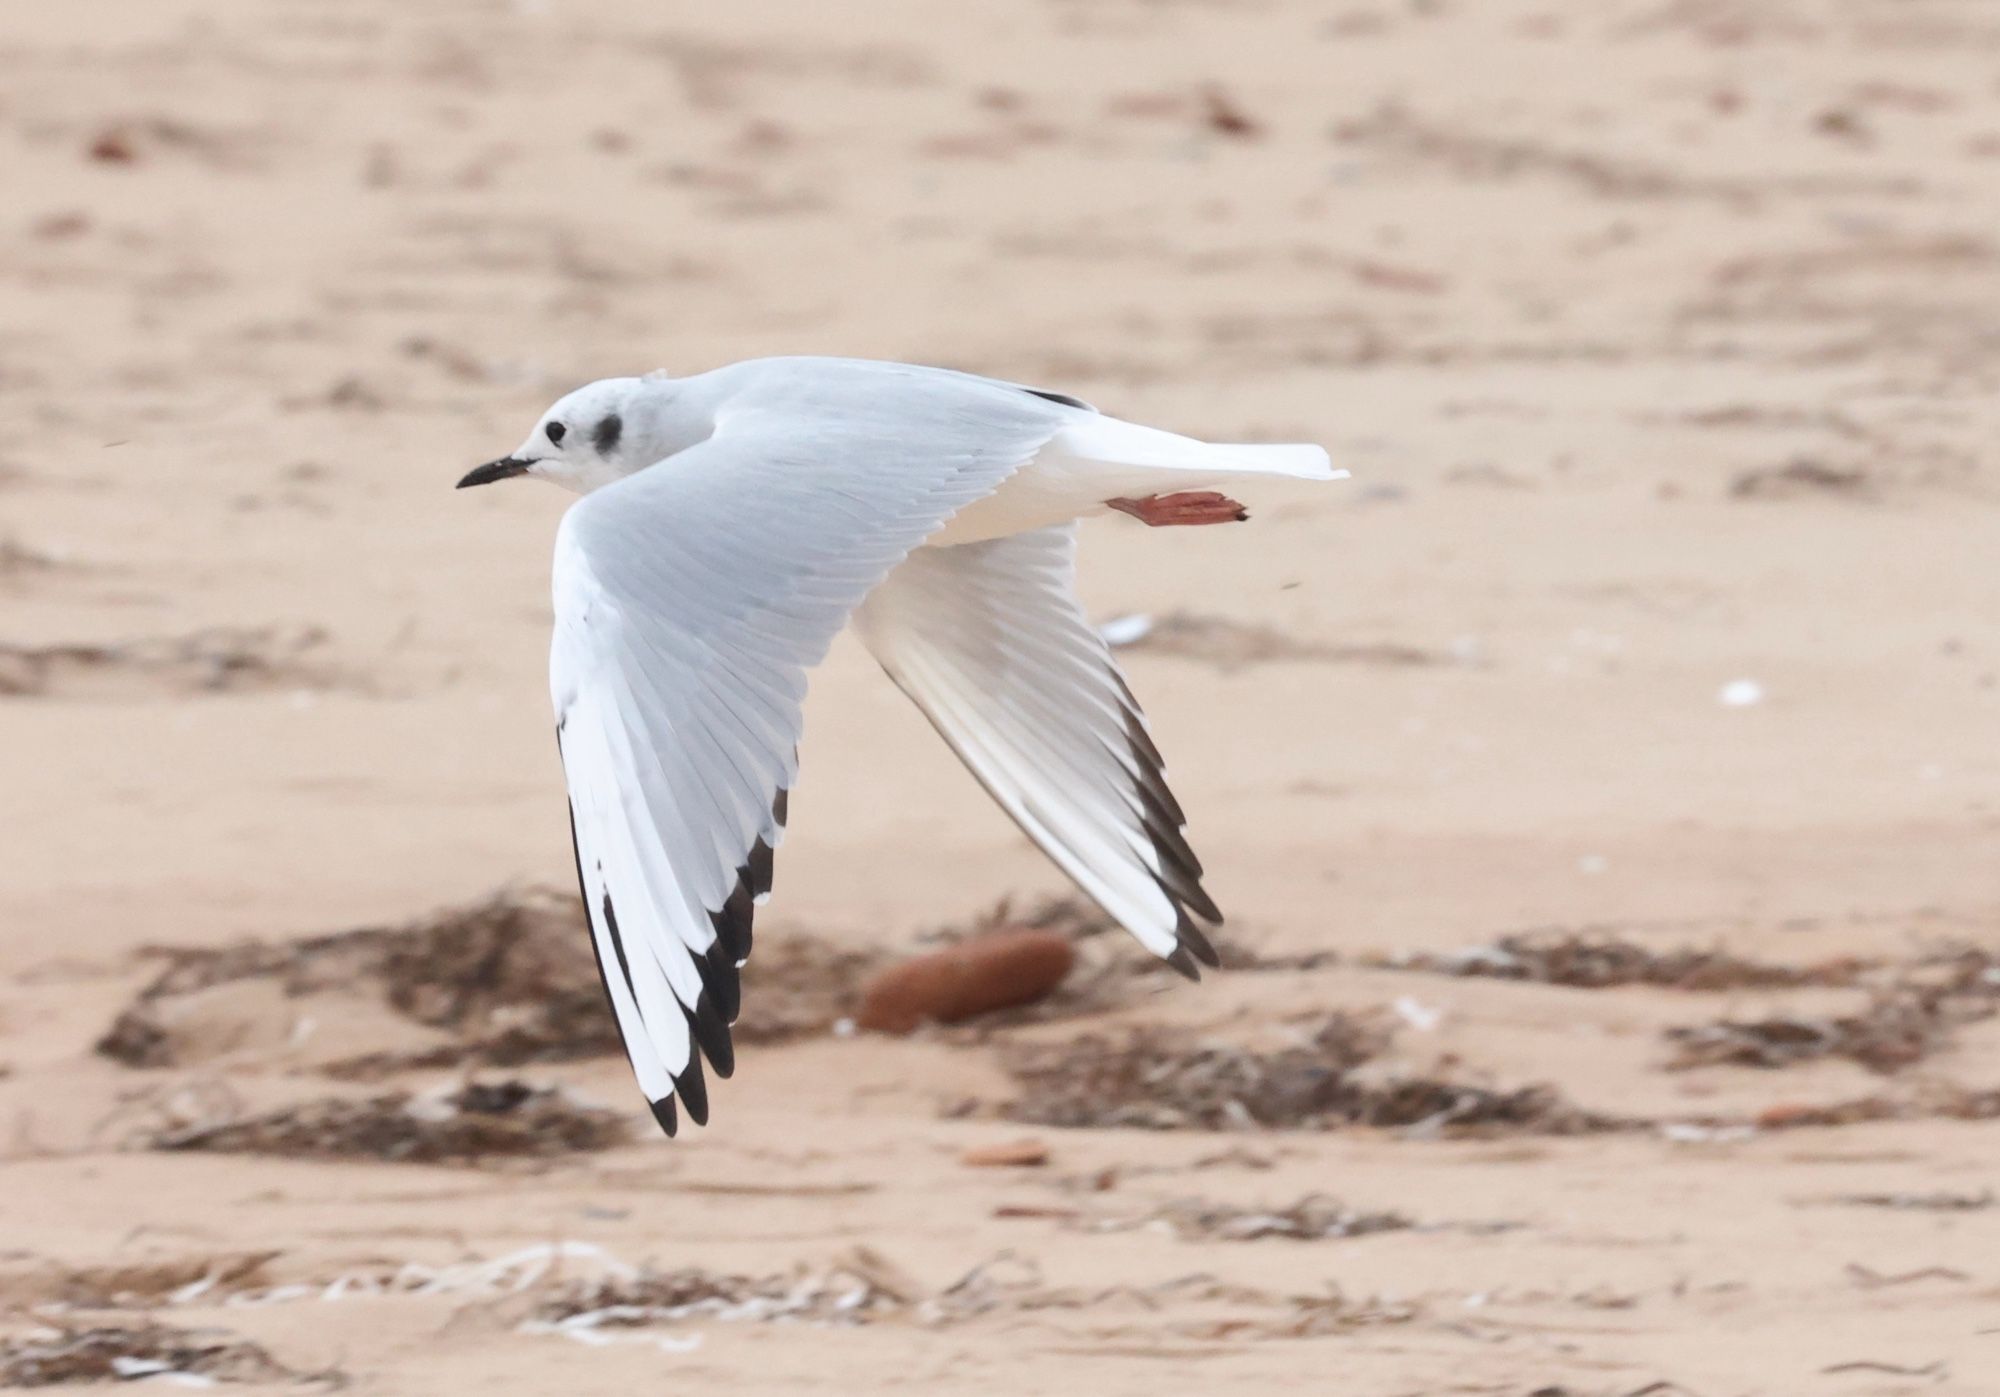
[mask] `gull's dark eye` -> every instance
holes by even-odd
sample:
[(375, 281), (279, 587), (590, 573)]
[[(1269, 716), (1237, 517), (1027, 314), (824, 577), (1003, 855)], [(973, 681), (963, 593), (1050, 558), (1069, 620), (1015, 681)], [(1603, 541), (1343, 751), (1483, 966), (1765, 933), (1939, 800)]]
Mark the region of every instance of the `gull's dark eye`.
[(546, 425), (545, 432), (552, 444), (561, 445), (567, 430), (565, 424), (559, 421), (551, 421)]

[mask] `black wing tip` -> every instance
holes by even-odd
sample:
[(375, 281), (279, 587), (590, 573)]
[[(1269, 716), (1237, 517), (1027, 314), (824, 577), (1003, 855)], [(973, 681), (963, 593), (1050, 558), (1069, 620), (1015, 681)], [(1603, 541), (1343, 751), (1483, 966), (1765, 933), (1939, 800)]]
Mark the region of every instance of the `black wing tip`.
[[(1177, 953), (1191, 953), (1193, 958), (1214, 969), (1221, 969), (1221, 960), (1218, 952), (1206, 934), (1184, 915), (1177, 930)], [(1220, 916), (1210, 919), (1219, 926)]]
[[(753, 901), (768, 896), (771, 891), (774, 867), (774, 844), (760, 836), (754, 844), (745, 864), (739, 871), (739, 879), (746, 886)], [(780, 787), (772, 800), (771, 810), (774, 827), (780, 833), (785, 829), (788, 817), (789, 789)]]
[(685, 1107), (689, 1118), (697, 1125), (706, 1126), (709, 1118), (707, 1091), (699, 1054), (690, 1052), (687, 1068), (674, 1076), (676, 1093)]
[(705, 988), (697, 997), (696, 1007), (687, 1015), (694, 1039), (720, 1079), (728, 1079), (734, 1072), (733, 1046), (728, 1025), (719, 1014), (715, 1001)]
[[(673, 1075), (674, 1091), (647, 1102), (654, 1119), (667, 1138), (677, 1137), (681, 1107), (695, 1124), (705, 1126), (709, 1120), (708, 1093), (701, 1062), (705, 1056), (719, 1080), (731, 1077), (736, 1069), (731, 1028), (741, 1008), (740, 968), (750, 957), (755, 904), (772, 889), (774, 843), (759, 836), (737, 873), (737, 883), (721, 909), (710, 913), (715, 936), (707, 952), (690, 952), (703, 986), (692, 1007), (682, 1006), (690, 1035), (689, 1056), (685, 1070)], [(569, 804), (573, 855), (587, 921), (599, 918), (616, 968), (599, 953), (595, 958), (607, 1004), (629, 1058), (652, 1048), (629, 1040), (611, 988), (613, 973), (634, 994), (631, 966), (611, 891), (607, 886), (593, 909), (573, 800)], [(782, 832), (788, 817), (789, 789), (779, 786), (770, 805), (773, 828)], [(557, 733), (560, 753), (567, 716), (558, 718)], [(600, 948), (593, 929), (593, 949)]]
[(774, 867), (774, 851), (771, 845), (759, 837), (739, 873), (753, 900), (767, 895), (771, 892)]
[(1177, 944), (1174, 950), (1163, 958), (1166, 963), (1191, 983), (1199, 983), (1201, 976), (1200, 971), (1186, 944)]
[(1091, 404), (1077, 397), (1061, 392), (1021, 385), (1023, 391), (1033, 396), (1059, 405), (1081, 410), (1096, 415), (1100, 411)]
[(1196, 961), (1218, 969), (1222, 966), (1218, 952), (1194, 918), (1218, 928), (1226, 918), (1201, 884), (1204, 867), (1186, 838), (1186, 814), (1165, 781), (1163, 759), (1146, 729), (1137, 701), (1114, 665), (1111, 671), (1126, 701), (1124, 732), (1134, 764), (1132, 787), (1143, 833), (1151, 845), (1157, 867), (1155, 882), (1174, 907), (1176, 918), (1176, 948), (1166, 959), (1189, 980), (1199, 980)]
[[(710, 914), (717, 938), (716, 948), (734, 969), (748, 960), (752, 948), (753, 936), (755, 883), (757, 876), (754, 866), (757, 855), (753, 849), (750, 862), (738, 868), (736, 885), (721, 909)], [(730, 1022), (734, 1022), (737, 1013), (732, 1009), (726, 1012)], [(764, 880), (767, 888), (769, 879), (767, 859)], [(760, 839), (757, 848), (766, 848)]]
[(712, 999), (714, 1011), (725, 1026), (736, 1023), (741, 1007), (741, 977), (740, 962), (718, 924), (717, 942), (706, 952), (695, 954), (693, 958), (704, 987), (704, 997)]
[(1182, 898), (1188, 911), (1212, 927), (1218, 927), (1225, 923), (1225, 919), (1220, 909), (1197, 882), (1185, 891)]

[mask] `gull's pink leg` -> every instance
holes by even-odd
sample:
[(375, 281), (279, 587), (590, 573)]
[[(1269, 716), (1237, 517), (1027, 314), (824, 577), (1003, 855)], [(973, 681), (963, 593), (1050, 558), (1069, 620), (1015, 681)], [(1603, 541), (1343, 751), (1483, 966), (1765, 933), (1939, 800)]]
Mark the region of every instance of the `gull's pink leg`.
[(1152, 527), (1213, 524), (1248, 520), (1249, 515), (1244, 505), (1212, 490), (1152, 496), (1138, 499), (1116, 498), (1105, 501), (1111, 508), (1127, 514)]

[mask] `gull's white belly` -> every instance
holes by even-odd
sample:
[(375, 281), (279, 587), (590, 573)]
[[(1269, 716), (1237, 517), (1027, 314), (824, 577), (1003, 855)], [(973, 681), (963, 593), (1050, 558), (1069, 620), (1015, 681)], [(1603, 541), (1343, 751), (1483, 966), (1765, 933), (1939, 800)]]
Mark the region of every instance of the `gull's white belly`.
[(1047, 449), (1020, 469), (993, 494), (964, 508), (926, 541), (929, 545), (950, 545), (989, 539), (1046, 527), (1104, 510), (1104, 501), (1118, 492), (1103, 485), (1103, 464), (1051, 456)]

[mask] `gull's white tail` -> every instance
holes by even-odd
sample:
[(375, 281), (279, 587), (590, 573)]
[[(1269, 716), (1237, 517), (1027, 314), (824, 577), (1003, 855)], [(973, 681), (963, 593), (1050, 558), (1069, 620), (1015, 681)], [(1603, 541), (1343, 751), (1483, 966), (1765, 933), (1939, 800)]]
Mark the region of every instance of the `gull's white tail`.
[(1115, 500), (1136, 500), (1205, 490), (1236, 492), (1247, 478), (1324, 481), (1342, 478), (1322, 448), (1308, 444), (1215, 444), (1113, 418), (1078, 412), (997, 493), (964, 509), (928, 541), (938, 544), (961, 544), (1036, 529), (1107, 511)]
[(1347, 471), (1334, 469), (1325, 448), (1311, 444), (1213, 444), (1205, 448), (1213, 456), (1216, 467), (1235, 473), (1245, 473), (1313, 480), (1328, 480), (1346, 477)]
[(1068, 425), (1050, 443), (1049, 453), (1110, 468), (1115, 473), (1159, 471), (1207, 478), (1244, 474), (1320, 480), (1339, 478), (1323, 448), (1310, 444), (1217, 444), (1100, 415)]

